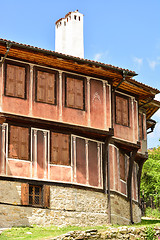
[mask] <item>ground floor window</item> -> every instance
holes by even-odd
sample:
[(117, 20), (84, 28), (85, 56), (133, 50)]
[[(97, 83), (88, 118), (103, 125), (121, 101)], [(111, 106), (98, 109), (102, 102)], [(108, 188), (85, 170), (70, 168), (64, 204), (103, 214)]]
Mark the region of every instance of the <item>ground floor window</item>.
[(42, 191), (42, 186), (39, 186), (29, 185), (29, 205), (37, 205), (39, 206), (40, 205), (41, 207), (42, 203), (42, 198), (43, 200)]
[(27, 183), (22, 183), (21, 186), (21, 201), (22, 205), (23, 205), (37, 206), (44, 207), (48, 208), (50, 205), (50, 186), (48, 185), (34, 185)]

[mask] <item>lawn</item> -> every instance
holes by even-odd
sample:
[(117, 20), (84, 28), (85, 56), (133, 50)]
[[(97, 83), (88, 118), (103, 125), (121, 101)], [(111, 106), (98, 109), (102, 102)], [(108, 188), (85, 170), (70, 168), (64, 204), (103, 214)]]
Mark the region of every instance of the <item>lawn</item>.
[[(60, 235), (66, 233), (70, 231), (79, 230), (95, 229), (103, 231), (104, 229), (104, 231), (110, 226), (105, 226), (87, 227), (67, 226), (58, 227), (54, 226), (44, 227), (35, 225), (31, 227), (14, 227), (10, 229), (6, 230), (0, 235), (0, 239), (3, 240), (14, 240), (18, 239), (29, 240), (29, 239), (36, 240), (49, 239), (47, 238), (52, 237)], [(139, 227), (145, 226), (148, 227), (153, 227), (157, 225), (159, 225), (160, 227), (160, 220), (142, 220), (142, 222), (137, 224), (131, 225), (129, 226)], [(118, 225), (113, 225), (113, 227), (118, 227)]]

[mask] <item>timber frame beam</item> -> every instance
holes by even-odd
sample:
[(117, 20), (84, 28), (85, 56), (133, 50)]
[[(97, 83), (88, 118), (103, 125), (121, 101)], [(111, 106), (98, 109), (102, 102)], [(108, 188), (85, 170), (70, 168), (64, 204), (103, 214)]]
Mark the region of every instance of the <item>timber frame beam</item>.
[(137, 177), (138, 192), (138, 202), (140, 205), (140, 188), (141, 178), (143, 165), (146, 160), (147, 159), (142, 159), (138, 164), (139, 167)]
[(103, 164), (104, 162), (103, 167), (103, 179), (104, 193), (107, 194), (108, 202), (108, 213), (109, 223), (111, 223), (111, 206), (110, 189), (110, 168), (109, 151), (109, 144), (111, 137), (112, 136), (110, 136), (106, 138), (104, 147), (105, 147), (104, 159)]
[(132, 180), (133, 166), (137, 152), (137, 150), (134, 150), (130, 153), (129, 164), (128, 176), (127, 181), (127, 191), (128, 199), (130, 203), (130, 221), (132, 225), (134, 223), (133, 218), (132, 200)]

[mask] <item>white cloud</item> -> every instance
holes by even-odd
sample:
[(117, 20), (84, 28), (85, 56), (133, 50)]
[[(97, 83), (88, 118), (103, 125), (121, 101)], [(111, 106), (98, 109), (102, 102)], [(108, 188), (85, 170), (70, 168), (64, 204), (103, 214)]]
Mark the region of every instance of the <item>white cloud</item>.
[(140, 69), (140, 67), (141, 67), (143, 63), (143, 59), (142, 58), (134, 57), (133, 56), (133, 60), (137, 67)]
[(95, 60), (93, 61), (97, 61), (104, 62), (111, 61), (110, 57), (109, 56), (109, 51), (106, 51), (102, 53), (96, 53), (93, 58)]
[(134, 57), (133, 59), (135, 63), (139, 64), (137, 65), (142, 65), (143, 63), (143, 59), (142, 58)]
[(97, 53), (96, 55), (95, 53), (94, 60), (95, 61), (100, 61), (100, 59), (101, 59), (103, 54), (101, 53)]
[(156, 60), (152, 60), (148, 59), (147, 58), (149, 66), (152, 70), (155, 70), (156, 66), (159, 65), (160, 65), (160, 57), (157, 57)]

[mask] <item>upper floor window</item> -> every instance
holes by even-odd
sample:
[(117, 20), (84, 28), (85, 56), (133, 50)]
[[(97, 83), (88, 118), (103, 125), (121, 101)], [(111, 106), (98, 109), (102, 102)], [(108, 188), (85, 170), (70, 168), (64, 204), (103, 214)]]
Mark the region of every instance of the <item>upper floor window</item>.
[(10, 126), (9, 131), (9, 158), (19, 159), (24, 160), (29, 160), (29, 128), (16, 126)]
[(129, 100), (128, 98), (117, 94), (115, 98), (115, 122), (118, 124), (125, 126), (129, 126)]
[(51, 132), (51, 159), (50, 163), (52, 164), (65, 165), (70, 165), (70, 159), (69, 155), (70, 136), (66, 134), (57, 133), (53, 132)]
[(66, 76), (66, 106), (72, 108), (83, 110), (84, 110), (84, 79), (80, 78), (76, 78), (71, 76)]
[(10, 96), (25, 99), (26, 97), (26, 67), (22, 66), (15, 65), (7, 63), (6, 65), (5, 86), (5, 94), (6, 96)]
[(144, 140), (144, 130), (143, 117), (143, 113), (139, 113), (139, 140)]
[(37, 69), (36, 74), (36, 101), (44, 103), (52, 104), (56, 104), (56, 73), (44, 71)]
[(124, 181), (126, 181), (126, 167), (125, 154), (124, 154), (120, 152), (119, 154), (119, 158), (120, 172), (120, 179)]

